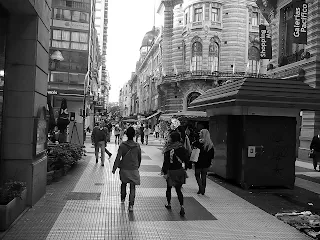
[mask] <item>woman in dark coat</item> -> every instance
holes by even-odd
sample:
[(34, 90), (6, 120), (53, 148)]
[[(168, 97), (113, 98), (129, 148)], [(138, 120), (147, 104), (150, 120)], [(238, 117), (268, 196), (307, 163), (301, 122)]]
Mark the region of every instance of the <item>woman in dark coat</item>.
[(198, 141), (193, 144), (193, 147), (198, 148), (200, 149), (200, 153), (198, 159), (198, 160), (195, 164), (195, 176), (199, 189), (197, 193), (198, 194), (202, 193), (200, 194), (204, 195), (206, 186), (206, 180), (208, 169), (211, 165), (212, 161), (214, 157), (214, 148), (210, 135), (209, 131), (206, 129), (202, 129), (200, 132), (199, 137), (200, 137)]
[(167, 189), (166, 191), (167, 205), (164, 206), (168, 209), (171, 209), (171, 191), (172, 187), (176, 187), (175, 188), (181, 208), (180, 209), (180, 215), (183, 216), (185, 215), (185, 212), (183, 204), (184, 202), (183, 195), (181, 190), (182, 186), (186, 181), (186, 172), (182, 164), (185, 163), (185, 166), (188, 166), (188, 162), (189, 160), (187, 150), (183, 146), (180, 140), (180, 135), (177, 131), (173, 131), (170, 135), (170, 140), (164, 151), (164, 160), (162, 168), (162, 173), (166, 179), (167, 183)]
[[(320, 130), (318, 134), (319, 135), (314, 136), (310, 145), (310, 151), (311, 149), (314, 153), (313, 162), (314, 170), (316, 170), (317, 166), (320, 161)], [(320, 165), (319, 167), (319, 172), (320, 170)]]

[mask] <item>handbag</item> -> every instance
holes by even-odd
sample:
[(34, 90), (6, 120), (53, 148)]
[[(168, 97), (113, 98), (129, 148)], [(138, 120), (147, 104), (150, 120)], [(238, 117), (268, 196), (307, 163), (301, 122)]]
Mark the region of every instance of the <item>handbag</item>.
[(311, 150), (308, 155), (310, 159), (311, 158), (315, 158), (315, 155), (314, 150)]
[(195, 163), (198, 162), (199, 155), (200, 153), (200, 149), (198, 148), (194, 148), (192, 151), (190, 158), (190, 161)]

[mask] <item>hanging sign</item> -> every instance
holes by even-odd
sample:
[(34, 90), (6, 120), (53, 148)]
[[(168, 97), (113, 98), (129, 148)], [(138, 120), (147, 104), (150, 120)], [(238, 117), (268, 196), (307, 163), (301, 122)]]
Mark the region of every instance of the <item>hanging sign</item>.
[(259, 30), (260, 48), (260, 59), (272, 59), (272, 49), (271, 34), (269, 29), (264, 25), (259, 25)]
[(294, 1), (293, 4), (293, 19), (292, 17), (293, 25), (293, 41), (294, 43), (303, 44), (307, 44), (307, 29), (308, 9), (308, 4), (304, 1)]

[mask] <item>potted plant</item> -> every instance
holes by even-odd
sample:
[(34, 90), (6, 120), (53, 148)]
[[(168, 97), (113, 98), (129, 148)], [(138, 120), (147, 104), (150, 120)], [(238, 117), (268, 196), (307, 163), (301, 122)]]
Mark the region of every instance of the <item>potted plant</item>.
[(26, 198), (27, 194), (26, 183), (24, 182), (9, 180), (0, 185), (0, 231), (3, 231), (7, 229), (24, 210), (26, 206)]

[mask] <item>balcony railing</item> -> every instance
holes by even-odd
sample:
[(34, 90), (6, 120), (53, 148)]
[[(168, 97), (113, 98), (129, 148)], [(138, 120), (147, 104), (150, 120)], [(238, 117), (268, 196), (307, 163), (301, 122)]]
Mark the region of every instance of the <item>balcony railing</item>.
[(193, 76), (200, 77), (205, 77), (214, 79), (219, 78), (235, 78), (254, 77), (265, 78), (269, 78), (266, 74), (261, 74), (257, 75), (256, 73), (236, 72), (235, 73), (231, 72), (225, 72), (217, 71), (213, 72), (205, 70), (199, 70), (197, 71), (191, 71), (181, 72), (177, 74), (170, 73), (165, 76), (163, 76), (163, 80), (175, 78), (175, 79), (188, 78), (192, 78)]

